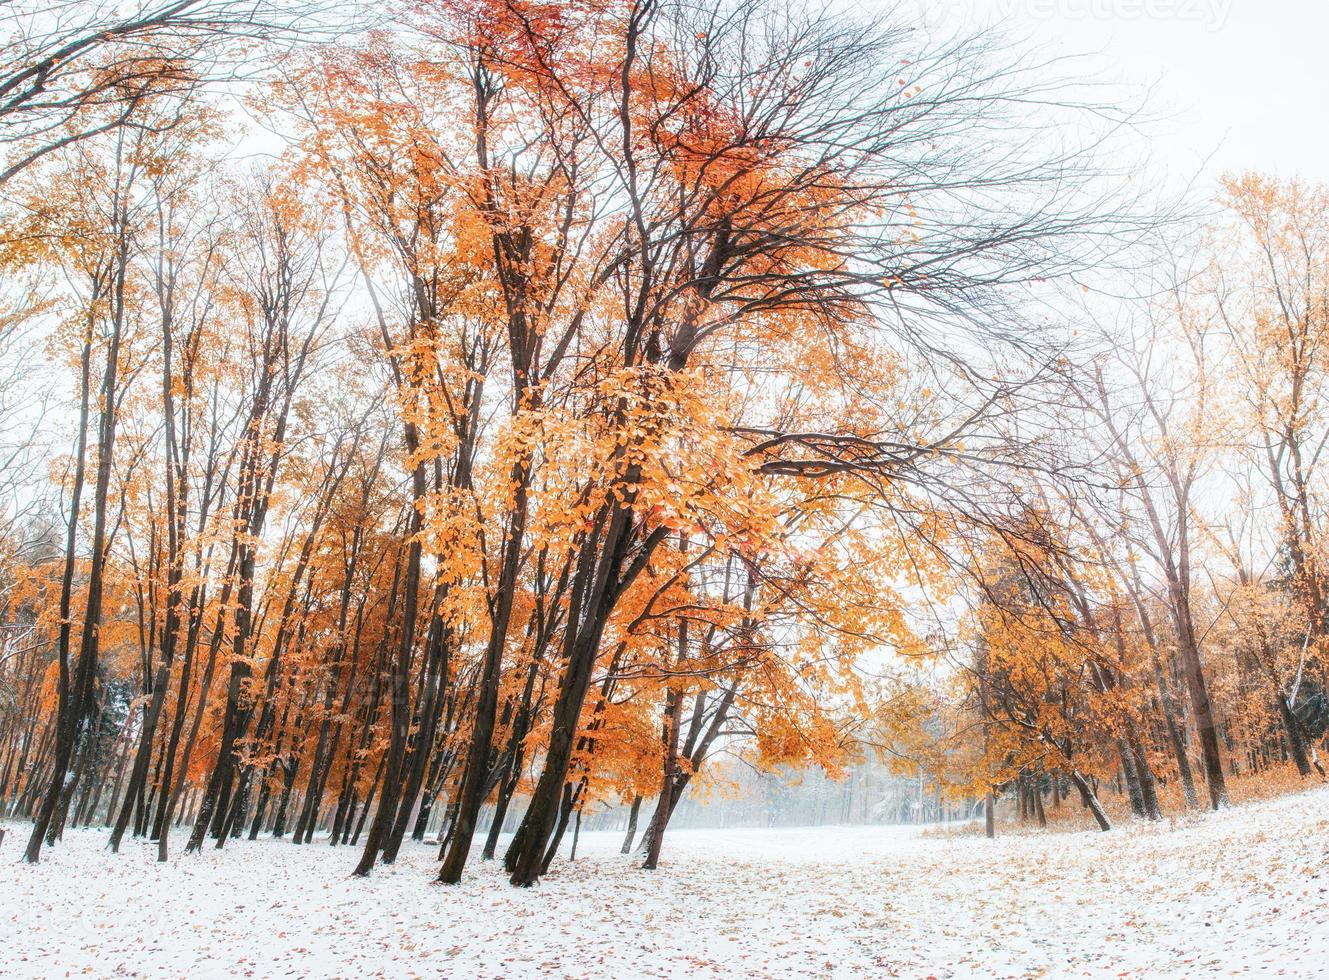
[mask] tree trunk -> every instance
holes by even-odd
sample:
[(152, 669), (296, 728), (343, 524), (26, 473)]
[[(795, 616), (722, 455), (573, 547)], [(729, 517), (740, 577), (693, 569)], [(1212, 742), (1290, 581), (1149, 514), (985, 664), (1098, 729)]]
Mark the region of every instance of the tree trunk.
[(1275, 698), (1276, 706), (1286, 734), (1288, 748), (1300, 776), (1305, 777), (1309, 776), (1312, 770), (1300, 724), (1290, 706), (1286, 697), (1280, 693)]
[(575, 812), (573, 839), (571, 850), (569, 857), (570, 862), (575, 861), (582, 818), (582, 812), (579, 807)]
[(1145, 814), (1149, 820), (1159, 820), (1162, 816), (1161, 809), (1157, 795), (1156, 781), (1146, 754), (1133, 730), (1128, 737), (1128, 743), (1133, 756)]
[(1178, 714), (1172, 693), (1156, 651), (1153, 656), (1156, 682), (1159, 688), (1161, 706), (1169, 739), (1177, 765), (1187, 807), (1193, 809), (1198, 806), (1198, 799), (1182, 726), (1185, 722), (1179, 722)]
[(1071, 769), (1070, 777), (1080, 791), (1083, 802), (1093, 815), (1100, 829), (1105, 832), (1111, 829), (1110, 823), (1095, 793), (1086, 779), (1078, 771)]
[(1146, 809), (1134, 758), (1126, 739), (1119, 737), (1116, 741), (1123, 776), (1130, 802), (1131, 810), (1134, 816), (1142, 818), (1146, 816)]
[(621, 847), (620, 854), (630, 854), (637, 827), (639, 814), (642, 801), (642, 795), (636, 794), (630, 809), (625, 838)]

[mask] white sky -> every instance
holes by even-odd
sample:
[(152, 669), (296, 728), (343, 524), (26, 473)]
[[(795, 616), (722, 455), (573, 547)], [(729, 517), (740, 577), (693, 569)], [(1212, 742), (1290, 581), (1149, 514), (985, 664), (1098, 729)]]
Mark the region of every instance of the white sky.
[[(1252, 170), (1329, 182), (1329, 4), (1319, 0), (919, 0), (927, 15), (962, 25), (999, 21), (1051, 54), (1092, 54), (1102, 78), (1151, 89), (1146, 106), (1155, 121), (1147, 127), (1148, 152), (1178, 180), (1198, 175), (1205, 186), (1226, 171)], [(889, 0), (864, 0), (869, 5)]]
[[(1125, 83), (1124, 102), (1147, 92), (1146, 109), (1150, 118), (1142, 136), (1141, 149), (1180, 183), (1198, 176), (1201, 187), (1210, 186), (1225, 172), (1256, 170), (1284, 177), (1298, 176), (1329, 183), (1329, 3), (1324, 0), (829, 0), (847, 9), (913, 7), (924, 22), (967, 28), (997, 22), (1047, 54), (1089, 55), (1084, 64), (1097, 80)], [(245, 147), (270, 152), (280, 148), (280, 141), (250, 133)]]

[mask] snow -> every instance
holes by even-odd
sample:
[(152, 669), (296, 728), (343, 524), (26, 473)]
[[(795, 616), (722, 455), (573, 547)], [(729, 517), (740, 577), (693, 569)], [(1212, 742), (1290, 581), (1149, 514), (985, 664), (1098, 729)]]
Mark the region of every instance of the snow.
[(901, 828), (839, 827), (792, 830), (682, 830), (668, 834), (661, 870), (649, 874), (618, 854), (619, 833), (583, 834), (576, 863), (557, 862), (555, 872), (533, 890), (510, 889), (497, 865), (474, 862), (460, 887), (432, 885), (436, 848), (413, 844), (366, 880), (347, 877), (358, 852), (282, 841), (240, 841), (158, 865), (148, 845), (129, 841), (118, 856), (106, 852), (104, 831), (73, 831), (34, 868), (20, 863), (26, 829), (15, 824), (0, 849), (0, 974), (6, 977), (99, 976), (581, 977), (788, 976), (1329, 976), (1329, 788), (1215, 813), (1097, 832), (929, 836)]

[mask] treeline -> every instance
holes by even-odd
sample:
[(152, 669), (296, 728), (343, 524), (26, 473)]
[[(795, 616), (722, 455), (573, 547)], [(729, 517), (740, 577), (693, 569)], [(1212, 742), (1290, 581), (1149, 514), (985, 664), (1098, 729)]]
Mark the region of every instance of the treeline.
[(1127, 793), (1132, 814), (1149, 819), (1204, 803), (1218, 809), (1232, 798), (1229, 784), (1267, 776), (1274, 785), (1327, 774), (1321, 757), (1329, 725), (1323, 452), (1328, 438), (1329, 191), (1322, 187), (1249, 175), (1226, 180), (1212, 214), (1153, 299), (1101, 334), (1094, 357), (1059, 365), (1063, 419), (1100, 471), (1098, 480), (1032, 478), (1021, 509), (1028, 533), (993, 541), (973, 555), (975, 608), (953, 640), (956, 687), (936, 693), (949, 713), (935, 765), (957, 787), (978, 793), (1010, 790), (1026, 817), (1073, 785), (1104, 831), (1111, 825), (1095, 791), (1107, 780)]

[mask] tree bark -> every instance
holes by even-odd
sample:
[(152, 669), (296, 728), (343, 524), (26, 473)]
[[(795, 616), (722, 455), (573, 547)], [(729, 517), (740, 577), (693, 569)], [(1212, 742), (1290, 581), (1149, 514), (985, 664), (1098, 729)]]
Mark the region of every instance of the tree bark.
[(636, 794), (630, 809), (625, 838), (621, 848), (620, 853), (625, 855), (630, 853), (636, 832), (640, 808), (642, 801), (642, 795)]
[(1105, 832), (1110, 830), (1111, 826), (1098, 798), (1087, 780), (1078, 771), (1071, 769), (1070, 777), (1080, 791), (1082, 800), (1094, 817), (1100, 829)]

